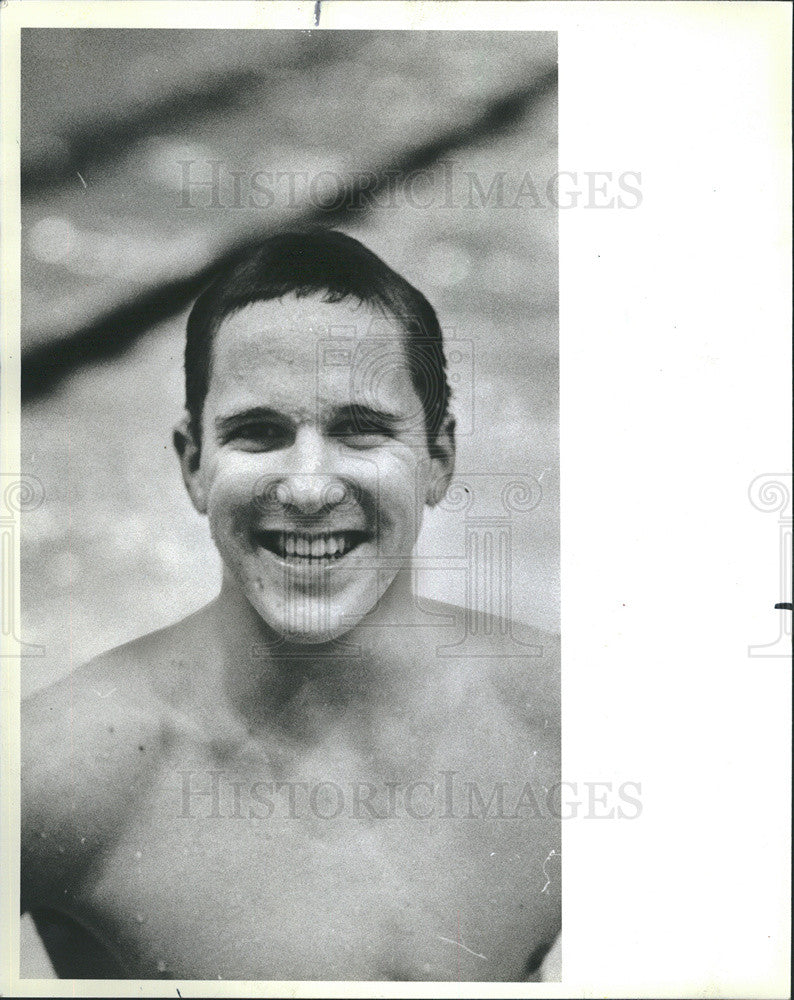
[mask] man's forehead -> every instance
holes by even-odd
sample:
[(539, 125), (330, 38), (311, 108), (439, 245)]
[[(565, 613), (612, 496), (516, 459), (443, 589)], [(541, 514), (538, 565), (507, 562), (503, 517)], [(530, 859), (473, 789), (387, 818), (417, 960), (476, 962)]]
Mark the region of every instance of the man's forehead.
[(271, 342), (272, 346), (294, 340), (297, 346), (324, 340), (354, 339), (361, 342), (382, 339), (402, 338), (404, 334), (402, 322), (367, 304), (355, 301), (325, 302), (318, 296), (298, 297), (290, 295), (283, 298), (251, 303), (224, 318), (219, 325), (215, 341), (236, 342), (241, 344)]
[(370, 307), (353, 302), (327, 303), (317, 299), (289, 298), (254, 303), (229, 316), (219, 327), (214, 346), (210, 388), (212, 395), (259, 398), (267, 397), (268, 404), (294, 408), (299, 394), (314, 396), (316, 405), (332, 407), (347, 399), (391, 409), (402, 409), (414, 392), (408, 367), (402, 325), (395, 318), (386, 318)]
[(350, 302), (327, 303), (316, 297), (298, 298), (289, 295), (283, 299), (252, 303), (227, 317), (219, 326), (212, 349), (212, 374), (240, 374), (264, 367), (289, 368), (291, 375), (303, 372), (331, 376), (342, 373), (335, 369), (358, 370), (384, 366), (391, 369), (407, 367), (404, 330), (401, 322), (365, 304)]

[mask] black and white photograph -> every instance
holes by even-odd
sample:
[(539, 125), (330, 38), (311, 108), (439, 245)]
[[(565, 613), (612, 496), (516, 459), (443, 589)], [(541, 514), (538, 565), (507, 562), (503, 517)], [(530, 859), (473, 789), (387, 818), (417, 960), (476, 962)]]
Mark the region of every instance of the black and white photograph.
[(791, 512), (791, 292), (790, 7), (778, 2), (272, 2), (7, 0), (0, 6), (2, 93), (2, 742), (3, 994), (27, 996), (785, 997), (790, 986)]
[(25, 29), (22, 34), (22, 465), (46, 501), (22, 518), (24, 639), (43, 653), (25, 660), (22, 729), (22, 907), (31, 944), (60, 977), (211, 980), (520, 981), (539, 979), (560, 930), (560, 805), (557, 208), (549, 196), (556, 167), (556, 38), (555, 33)]

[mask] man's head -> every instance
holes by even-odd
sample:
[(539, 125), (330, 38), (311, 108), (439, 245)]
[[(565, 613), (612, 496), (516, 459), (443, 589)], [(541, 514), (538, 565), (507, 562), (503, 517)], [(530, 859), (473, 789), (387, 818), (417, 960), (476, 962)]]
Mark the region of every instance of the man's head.
[(319, 642), (345, 632), (373, 608), (409, 557), (421, 527), (423, 508), (442, 497), (454, 465), (453, 422), (447, 411), (448, 394), (440, 325), (424, 297), (356, 241), (336, 232), (275, 236), (237, 262), (202, 294), (189, 317), (186, 355), (187, 415), (174, 434), (186, 484), (196, 509), (209, 516), (212, 535), (224, 561), (226, 582), (240, 590), (275, 634), (303, 643)]
[(188, 318), (185, 357), (186, 407), (194, 434), (200, 442), (201, 415), (212, 371), (212, 349), (215, 336), (223, 320), (246, 306), (291, 295), (297, 298), (317, 296), (327, 303), (357, 302), (370, 307), (376, 314), (398, 321), (405, 333), (404, 348), (412, 383), (424, 410), (428, 445), (432, 452), (438, 434), (449, 417), (449, 390), (441, 330), (435, 311), (424, 296), (360, 242), (340, 232), (329, 230), (277, 233), (240, 257), (231, 267), (215, 278), (197, 299)]

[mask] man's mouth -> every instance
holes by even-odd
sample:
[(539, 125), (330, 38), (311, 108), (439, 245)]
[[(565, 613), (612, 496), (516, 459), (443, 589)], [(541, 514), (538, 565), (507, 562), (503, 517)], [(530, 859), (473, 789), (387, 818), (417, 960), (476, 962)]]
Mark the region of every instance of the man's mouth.
[(369, 533), (362, 531), (341, 531), (322, 533), (309, 533), (265, 530), (255, 532), (254, 537), (257, 543), (283, 560), (299, 563), (331, 563), (341, 559), (369, 538)]

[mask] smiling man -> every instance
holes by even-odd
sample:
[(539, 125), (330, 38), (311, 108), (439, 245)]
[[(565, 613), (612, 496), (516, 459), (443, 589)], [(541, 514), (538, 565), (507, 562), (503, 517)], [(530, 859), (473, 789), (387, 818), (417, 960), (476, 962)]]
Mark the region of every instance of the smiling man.
[(426, 298), (358, 242), (338, 232), (278, 234), (241, 258), (203, 291), (189, 317), (186, 353), (186, 414), (173, 434), (186, 487), (197, 512), (206, 517), (224, 569), (216, 600), (185, 620), (106, 654), (30, 700), (23, 715), (23, 908), (32, 914), (58, 975), (179, 979), (515, 981), (534, 977), (559, 928), (559, 825), (547, 795), (558, 781), (558, 647), (554, 636), (526, 629), (535, 655), (516, 657), (497, 624), (486, 625), (487, 647), (477, 658), (448, 655), (461, 633), (464, 610), (416, 597), (411, 559), (426, 508), (442, 499), (454, 468), (455, 446), (441, 330)]

